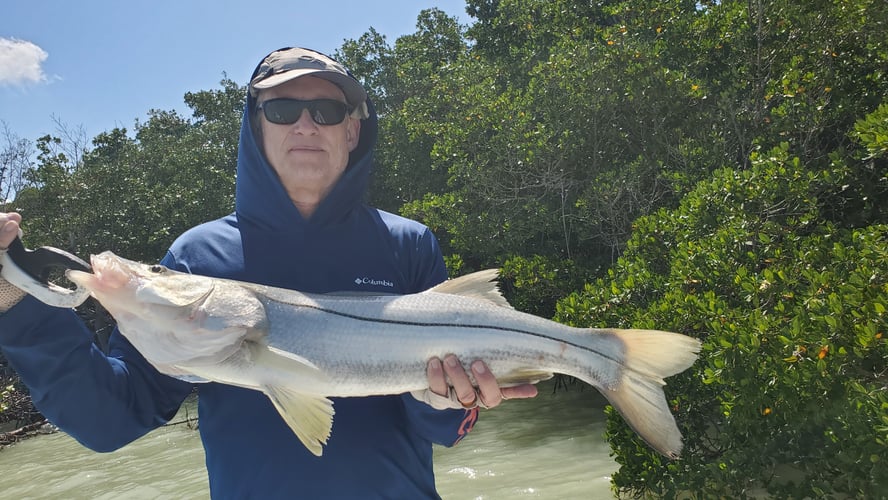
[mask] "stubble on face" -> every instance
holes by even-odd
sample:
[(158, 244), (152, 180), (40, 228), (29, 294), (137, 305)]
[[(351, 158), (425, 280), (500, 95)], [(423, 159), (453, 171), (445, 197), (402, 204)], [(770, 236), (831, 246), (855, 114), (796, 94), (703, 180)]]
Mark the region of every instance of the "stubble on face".
[[(287, 125), (270, 123), (259, 113), (262, 135), (262, 142), (265, 156), (278, 176), (291, 199), (304, 217), (310, 217), (341, 176), (347, 166), (350, 152), (357, 146), (360, 129), (360, 119), (348, 117), (338, 125), (317, 125), (304, 110), (298, 122)], [(258, 102), (276, 98), (291, 98), (303, 100), (330, 98), (345, 102), (345, 98), (340, 88), (327, 80), (309, 76), (305, 76), (260, 92)]]

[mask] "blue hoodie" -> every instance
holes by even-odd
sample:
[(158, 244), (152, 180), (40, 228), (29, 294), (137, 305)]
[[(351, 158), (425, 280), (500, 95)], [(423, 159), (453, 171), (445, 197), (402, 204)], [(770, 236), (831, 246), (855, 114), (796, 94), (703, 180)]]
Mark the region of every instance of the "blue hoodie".
[[(362, 122), (360, 140), (342, 177), (309, 220), (301, 216), (257, 145), (251, 126), (253, 97), (248, 97), (243, 117), (238, 158), (235, 214), (192, 228), (175, 241), (162, 262), (172, 269), (317, 293), (344, 291), (387, 293), (417, 293), (446, 280), (446, 271), (436, 239), (424, 225), (367, 206), (362, 200), (367, 187), (377, 133), (377, 116), (369, 100), (370, 116)], [(477, 410), (436, 410), (407, 395), (334, 399), (335, 414), (332, 435), (321, 457), (314, 457), (297, 439), (263, 393), (216, 383), (198, 384), (200, 426), (213, 498), (437, 498), (432, 463), (432, 443), (452, 446), (470, 430), (477, 417)], [(34, 403), (45, 416), (84, 445), (97, 451), (114, 451), (171, 419), (194, 385), (158, 373), (116, 330), (111, 337), (109, 357), (91, 343), (92, 335), (72, 311), (48, 307), (28, 296), (0, 318), (0, 349), (30, 389)]]

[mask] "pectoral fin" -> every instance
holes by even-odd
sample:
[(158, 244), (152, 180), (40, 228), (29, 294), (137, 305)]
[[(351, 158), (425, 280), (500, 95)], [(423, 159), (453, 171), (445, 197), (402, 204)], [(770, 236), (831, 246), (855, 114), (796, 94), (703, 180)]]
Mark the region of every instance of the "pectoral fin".
[(299, 388), (317, 388), (330, 384), (326, 374), (310, 361), (298, 355), (269, 346), (257, 344), (249, 344), (252, 360), (266, 369), (289, 374), (287, 387), (271, 385), (262, 386), (261, 390), (267, 395), (283, 419), (305, 446), (316, 456), (322, 456), (322, 447), (331, 435), (334, 411), (332, 401), (320, 394), (300, 391)]
[(277, 387), (266, 387), (262, 389), (268, 396), (282, 417), (303, 444), (316, 456), (322, 456), (322, 447), (327, 441), (331, 433), (334, 410), (332, 402), (324, 396), (302, 393), (287, 388)]

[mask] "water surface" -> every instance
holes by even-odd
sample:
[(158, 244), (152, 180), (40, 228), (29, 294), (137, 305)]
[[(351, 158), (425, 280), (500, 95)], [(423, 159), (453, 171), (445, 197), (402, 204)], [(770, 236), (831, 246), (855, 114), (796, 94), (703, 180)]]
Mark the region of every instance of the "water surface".
[[(608, 477), (617, 467), (603, 438), (605, 428), (601, 397), (593, 389), (561, 391), (553, 395), (551, 383), (540, 384), (540, 395), (533, 400), (507, 402), (494, 410), (483, 411), (473, 432), (454, 448), (435, 447), (435, 461), (438, 489), (443, 499), (582, 499), (613, 498)], [(209, 499), (204, 458), (199, 433), (185, 425), (168, 425), (113, 453), (99, 454), (84, 448), (64, 433), (34, 437), (0, 451), (0, 498), (32, 499)], [(184, 409), (172, 422), (182, 421), (186, 416)], [(197, 414), (191, 404), (187, 408), (191, 416)]]

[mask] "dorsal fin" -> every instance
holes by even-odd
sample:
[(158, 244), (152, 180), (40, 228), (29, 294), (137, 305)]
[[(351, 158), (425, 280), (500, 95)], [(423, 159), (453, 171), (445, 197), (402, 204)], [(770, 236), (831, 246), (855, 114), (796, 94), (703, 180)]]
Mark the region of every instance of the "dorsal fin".
[(487, 269), (445, 281), (429, 290), (431, 292), (463, 296), (486, 301), (501, 307), (513, 308), (502, 295), (495, 280), (499, 274), (499, 269)]

